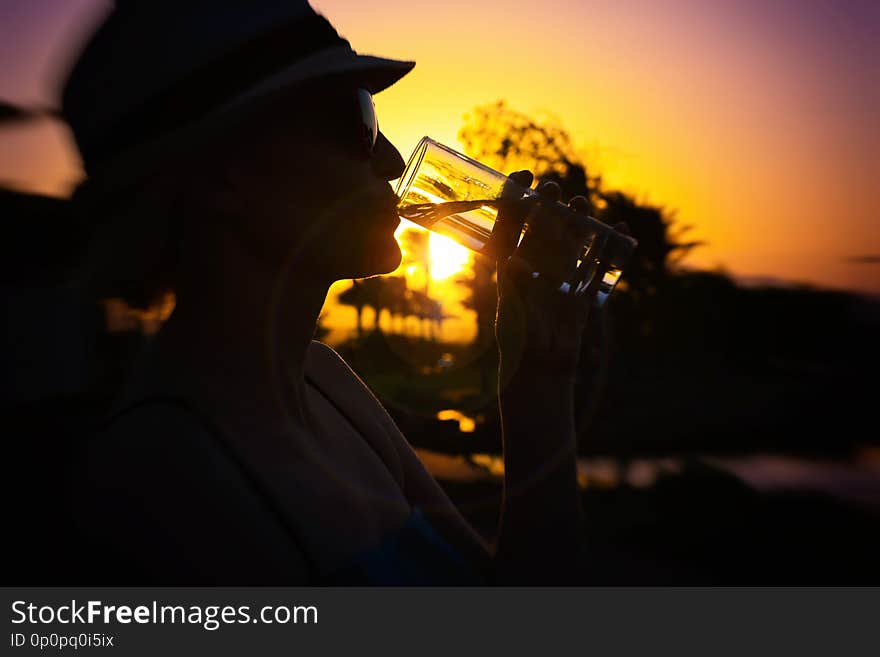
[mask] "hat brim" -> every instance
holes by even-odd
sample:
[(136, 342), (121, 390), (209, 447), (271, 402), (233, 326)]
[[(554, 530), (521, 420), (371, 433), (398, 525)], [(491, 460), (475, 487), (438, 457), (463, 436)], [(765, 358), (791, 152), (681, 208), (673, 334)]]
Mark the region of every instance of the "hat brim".
[(377, 93), (387, 88), (408, 73), (415, 66), (415, 62), (390, 59), (356, 53), (348, 47), (340, 46), (323, 50), (295, 62), (271, 76), (263, 80), (219, 108), (218, 113), (226, 112), (246, 104), (269, 100), (278, 92), (287, 90), (300, 84), (318, 79), (339, 77), (349, 79), (363, 86), (372, 93)]

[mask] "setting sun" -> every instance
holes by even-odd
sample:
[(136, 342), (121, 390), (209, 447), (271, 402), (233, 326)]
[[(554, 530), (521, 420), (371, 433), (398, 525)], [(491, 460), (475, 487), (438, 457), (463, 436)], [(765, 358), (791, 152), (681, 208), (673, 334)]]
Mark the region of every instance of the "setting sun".
[(458, 244), (449, 238), (435, 233), (431, 233), (429, 243), (431, 266), (431, 277), (436, 280), (443, 280), (461, 271), (467, 263), (470, 257), (470, 253), (468, 249)]

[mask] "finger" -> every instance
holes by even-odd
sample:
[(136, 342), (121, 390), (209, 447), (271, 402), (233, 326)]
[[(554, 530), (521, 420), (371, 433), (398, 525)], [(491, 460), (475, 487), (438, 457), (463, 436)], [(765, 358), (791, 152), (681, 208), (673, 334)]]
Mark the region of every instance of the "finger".
[(542, 271), (558, 280), (573, 284), (576, 270), (584, 250), (583, 246), (589, 234), (591, 220), (586, 213), (590, 205), (588, 199), (583, 196), (576, 196), (569, 201), (567, 209), (557, 201), (561, 194), (561, 187), (555, 181), (546, 181), (538, 187), (541, 198), (540, 207), (534, 210), (527, 221), (529, 226), (523, 246), (524, 256), (537, 264)]
[(544, 201), (551, 203), (555, 203), (559, 201), (561, 197), (561, 187), (554, 181), (551, 180), (542, 182), (538, 187), (537, 191), (538, 191)]
[(579, 213), (588, 215), (592, 214), (592, 205), (589, 200), (585, 196), (579, 195), (572, 198), (569, 202), (569, 207)]
[(532, 210), (528, 219), (529, 231), (533, 233), (533, 239), (540, 234), (541, 241), (557, 240), (561, 238), (561, 233), (564, 227), (563, 217), (558, 211), (558, 203), (561, 196), (561, 188), (555, 181), (545, 181), (540, 184), (537, 190), (540, 196), (540, 202), (537, 207)]
[(549, 281), (554, 281), (558, 284), (568, 280), (575, 271), (579, 255), (578, 242), (573, 235), (573, 231), (567, 224), (571, 220), (568, 215), (572, 214), (565, 206), (557, 205), (549, 208), (542, 204), (538, 204), (529, 215), (527, 221), (528, 227), (522, 241), (515, 253), (533, 264), (540, 273)]
[(525, 298), (537, 281), (535, 279), (539, 277), (533, 264), (527, 261), (515, 253), (508, 258), (498, 263), (498, 280), (499, 294), (503, 297), (513, 292), (521, 298)]
[(527, 230), (515, 253), (523, 259), (533, 264), (544, 280), (558, 285), (564, 281), (569, 281), (575, 273), (582, 243), (578, 236), (582, 233), (577, 213), (558, 202), (561, 195), (561, 187), (555, 181), (544, 181), (538, 188), (540, 202), (532, 208), (526, 219)]
[(524, 187), (530, 187), (534, 179), (532, 172), (525, 170), (515, 172), (511, 173), (508, 177)]
[(569, 226), (572, 240), (578, 242), (579, 246), (586, 243), (587, 239), (595, 233), (595, 221), (591, 216), (593, 206), (589, 199), (583, 195), (579, 195), (574, 197), (570, 200), (568, 205), (570, 209), (574, 211), (570, 216)]
[[(499, 270), (503, 267), (507, 259), (517, 247), (523, 231), (523, 227), (529, 212), (535, 203), (533, 199), (524, 199), (507, 202), (500, 206), (491, 235), (481, 253), (496, 260)], [(511, 181), (524, 189), (528, 189), (532, 183), (534, 178), (533, 174), (527, 170), (512, 172), (508, 177)]]
[(531, 234), (530, 242), (542, 242), (557, 239), (561, 236), (562, 225), (559, 214), (556, 210), (561, 193), (561, 189), (555, 181), (544, 181), (537, 188), (539, 195), (540, 202), (532, 208), (527, 218), (528, 226), (527, 234)]

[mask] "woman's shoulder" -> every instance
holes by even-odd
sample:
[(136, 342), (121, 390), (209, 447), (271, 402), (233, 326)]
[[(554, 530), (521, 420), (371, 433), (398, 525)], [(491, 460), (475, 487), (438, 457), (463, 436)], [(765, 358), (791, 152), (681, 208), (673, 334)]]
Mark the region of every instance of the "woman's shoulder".
[(321, 387), (324, 392), (332, 394), (336, 399), (366, 405), (384, 417), (388, 415), (381, 403), (365, 382), (360, 378), (342, 357), (342, 356), (329, 346), (313, 339), (307, 351), (305, 370), (306, 376)]
[(336, 351), (327, 345), (316, 341), (312, 341), (307, 354), (305, 373), (307, 380), (320, 391), (359, 432), (368, 441), (385, 456), (386, 462), (394, 463), (398, 461), (397, 453), (406, 441), (390, 415), (376, 396), (367, 385), (351, 368)]
[(312, 340), (309, 345), (306, 355), (306, 373), (310, 375), (317, 375), (329, 373), (340, 375), (351, 378), (362, 385), (365, 385), (337, 351), (328, 345), (316, 340)]

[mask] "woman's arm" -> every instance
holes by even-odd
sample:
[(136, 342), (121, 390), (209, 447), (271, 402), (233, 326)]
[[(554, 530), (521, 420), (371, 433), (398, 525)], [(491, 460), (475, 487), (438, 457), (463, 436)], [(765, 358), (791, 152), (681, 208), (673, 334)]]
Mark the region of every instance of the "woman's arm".
[(503, 500), (494, 560), (495, 581), (499, 583), (550, 584), (575, 583), (583, 566), (585, 530), (576, 477), (576, 442), (574, 429), (571, 378), (548, 371), (522, 368), (500, 393), (505, 468)]
[[(577, 449), (573, 402), (575, 373), (593, 290), (580, 297), (559, 292), (559, 284), (573, 275), (583, 240), (578, 221), (566, 220), (552, 210), (561, 193), (559, 187), (552, 183), (542, 187), (542, 200), (537, 206), (513, 208), (499, 218), (513, 246), (526, 219), (529, 230), (509, 260), (499, 260), (499, 302), (496, 329), (500, 353), (499, 400), (502, 422), (505, 472), (503, 501), (494, 560), (495, 579), (498, 583), (567, 584), (578, 582), (585, 566), (585, 523), (577, 485), (576, 462)], [(568, 205), (578, 211), (586, 211), (587, 200), (579, 196)], [(528, 171), (512, 175), (526, 186), (532, 182)]]

